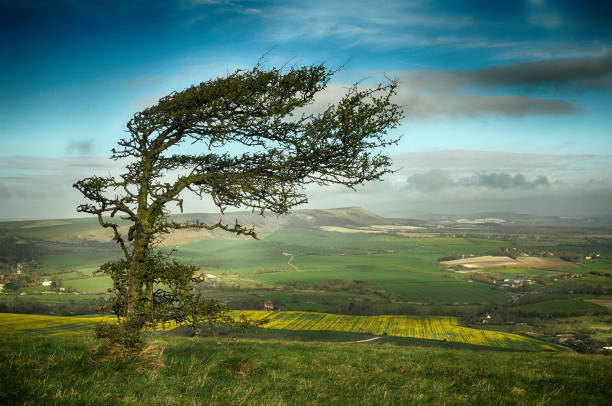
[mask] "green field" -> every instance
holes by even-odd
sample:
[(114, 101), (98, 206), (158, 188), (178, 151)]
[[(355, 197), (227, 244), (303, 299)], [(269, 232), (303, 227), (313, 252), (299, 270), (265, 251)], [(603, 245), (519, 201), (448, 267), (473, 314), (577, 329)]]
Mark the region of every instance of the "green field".
[(104, 298), (104, 296), (99, 294), (65, 294), (35, 294), (17, 297), (10, 295), (0, 295), (0, 302), (10, 302), (16, 300), (29, 300), (31, 299), (39, 301), (46, 304), (64, 304), (68, 303), (79, 304), (84, 304), (89, 302), (92, 300), (98, 300)]
[[(238, 274), (236, 280), (226, 279), (227, 284), (245, 289), (252, 287), (294, 286), (298, 283), (305, 288), (322, 281), (356, 280), (366, 282), (374, 289), (382, 289), (388, 292), (397, 300), (408, 302), (431, 303), (484, 303), (508, 300), (508, 294), (483, 283), (469, 283), (462, 275), (446, 272), (436, 262), (436, 258), (460, 253), (481, 254), (500, 247), (502, 242), (489, 239), (467, 238), (405, 238), (376, 235), (339, 233), (300, 228), (267, 233), (262, 240), (242, 239), (208, 239), (181, 246), (176, 255), (180, 261), (199, 265), (206, 272), (219, 275), (228, 274)], [(116, 249), (100, 249), (69, 251), (45, 255), (42, 262), (43, 269), (49, 271), (66, 286), (87, 293), (101, 293), (111, 286), (110, 280), (106, 278), (88, 278), (100, 264), (117, 256)], [(86, 228), (87, 223), (28, 229), (18, 229), (19, 234), (47, 238), (54, 232), (72, 232), (76, 229)]]
[(65, 284), (79, 292), (88, 293), (102, 293), (106, 292), (108, 288), (111, 288), (113, 284), (111, 278), (107, 276), (99, 276), (97, 277), (91, 277), (80, 279), (76, 279), (66, 280)]
[[(263, 241), (242, 240), (208, 240), (186, 245), (180, 248), (176, 255), (181, 261), (195, 263), (213, 273), (229, 272), (244, 275), (248, 272), (251, 278), (259, 279), (279, 285), (292, 285), (299, 284), (307, 286), (323, 281), (356, 280), (368, 282), (375, 288), (387, 290), (401, 300), (414, 302), (481, 303), (507, 300), (508, 294), (481, 283), (469, 283), (460, 275), (444, 272), (436, 262), (437, 257), (464, 252), (479, 254), (499, 247), (502, 242), (486, 239), (412, 238), (399, 238), (305, 230), (290, 232), (283, 231), (270, 234)], [(281, 254), (287, 253), (293, 256), (291, 267), (288, 263), (290, 257)]]
[(570, 316), (596, 314), (606, 314), (611, 312), (603, 306), (593, 303), (587, 302), (580, 300), (549, 300), (546, 301), (518, 306), (515, 308), (517, 312), (537, 315), (542, 317), (563, 316), (569, 317)]

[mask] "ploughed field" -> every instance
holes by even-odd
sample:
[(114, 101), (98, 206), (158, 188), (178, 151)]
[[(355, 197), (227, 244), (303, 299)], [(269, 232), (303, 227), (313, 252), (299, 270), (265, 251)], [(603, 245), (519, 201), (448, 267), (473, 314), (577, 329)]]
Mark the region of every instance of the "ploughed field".
[(441, 261), (440, 264), (447, 267), (460, 266), (471, 269), (479, 269), (505, 267), (524, 267), (526, 266), (537, 269), (551, 269), (578, 268), (578, 266), (572, 263), (559, 258), (545, 257), (535, 257), (525, 256), (514, 259), (506, 256), (479, 256), (447, 261)]
[[(556, 349), (543, 342), (519, 335), (502, 332), (475, 329), (459, 326), (455, 317), (438, 316), (420, 317), (393, 315), (369, 316), (356, 316), (308, 312), (233, 311), (233, 316), (238, 319), (242, 314), (251, 320), (260, 320), (266, 322), (261, 326), (268, 329), (310, 331), (310, 330), (360, 333), (452, 342), (515, 350), (534, 351), (552, 351)], [(10, 314), (0, 313), (0, 332), (20, 332), (45, 334), (84, 333), (90, 331), (100, 320), (113, 321), (113, 317), (66, 317)]]

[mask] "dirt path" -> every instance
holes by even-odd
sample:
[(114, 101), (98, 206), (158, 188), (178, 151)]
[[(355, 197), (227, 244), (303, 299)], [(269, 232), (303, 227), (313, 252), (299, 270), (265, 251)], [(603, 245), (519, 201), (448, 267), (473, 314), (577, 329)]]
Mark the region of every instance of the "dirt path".
[(375, 337), (367, 339), (357, 341), (345, 342), (341, 342), (340, 344), (358, 343), (368, 342), (376, 340), (383, 338), (384, 337), (378, 336), (376, 337)]
[(300, 272), (300, 269), (296, 266), (292, 264), (294, 257), (295, 256), (291, 255), (288, 261), (288, 265), (293, 269), (298, 272)]

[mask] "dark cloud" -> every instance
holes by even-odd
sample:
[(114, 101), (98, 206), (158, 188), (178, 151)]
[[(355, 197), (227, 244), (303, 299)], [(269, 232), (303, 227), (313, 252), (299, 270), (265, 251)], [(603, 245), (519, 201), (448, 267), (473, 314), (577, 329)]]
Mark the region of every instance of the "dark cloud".
[(67, 152), (71, 154), (87, 155), (91, 153), (93, 149), (93, 142), (90, 140), (70, 140), (67, 148)]
[(405, 91), (400, 91), (396, 101), (398, 104), (402, 105), (407, 118), (425, 119), (434, 116), (461, 117), (476, 117), (490, 115), (513, 117), (519, 117), (535, 115), (563, 115), (579, 113), (583, 110), (574, 103), (565, 100), (555, 99), (536, 98), (525, 96), (498, 96), (488, 97), (482, 96), (444, 95), (427, 95), (420, 93)]
[(540, 186), (549, 186), (551, 181), (545, 176), (539, 176), (531, 181), (521, 174), (512, 175), (507, 173), (500, 173), (478, 174), (470, 178), (462, 179), (457, 182), (459, 184), (463, 182), (467, 185), (487, 188), (504, 189), (510, 189), (514, 188), (525, 189), (533, 189)]
[(521, 86), (528, 87), (551, 86), (573, 90), (580, 88), (584, 89), (607, 90), (612, 90), (612, 82), (609, 77), (612, 73), (612, 53), (599, 57), (578, 58), (522, 62), (474, 70), (428, 71), (415, 72), (408, 75), (407, 81), (411, 86), (438, 92), (452, 92), (467, 86)]
[(409, 177), (407, 181), (410, 187), (414, 189), (425, 193), (438, 191), (444, 189), (455, 186), (455, 182), (450, 178), (449, 174), (441, 170), (430, 170), (429, 172), (417, 173)]
[[(491, 115), (511, 117), (520, 117), (538, 115), (564, 115), (582, 113), (583, 109), (574, 101), (555, 97), (541, 97), (542, 92), (537, 92), (538, 98), (523, 93), (538, 90), (546, 90), (545, 94), (557, 94), (560, 90), (566, 94), (590, 90), (607, 91), (612, 90), (612, 53), (599, 57), (562, 59), (516, 63), (475, 70), (423, 71), (404, 74), (396, 101), (403, 106), (407, 119), (425, 119), (437, 116), (458, 117), (475, 117)], [(473, 94), (474, 88), (496, 88), (509, 94), (488, 95)]]
[(480, 173), (470, 176), (461, 177), (455, 180), (451, 178), (450, 173), (437, 169), (411, 175), (407, 180), (409, 187), (415, 190), (426, 193), (440, 191), (446, 189), (458, 187), (472, 187), (494, 189), (517, 189), (528, 190), (540, 187), (546, 187), (552, 185), (547, 176), (540, 175), (531, 181), (524, 174), (511, 174), (503, 172), (485, 173)]

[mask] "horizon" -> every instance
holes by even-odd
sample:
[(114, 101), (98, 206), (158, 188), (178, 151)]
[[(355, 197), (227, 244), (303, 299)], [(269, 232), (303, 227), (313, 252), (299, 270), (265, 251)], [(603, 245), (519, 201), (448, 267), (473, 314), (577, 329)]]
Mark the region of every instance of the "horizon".
[[(388, 220), (414, 220), (421, 221), (446, 218), (451, 217), (460, 220), (464, 217), (466, 219), (477, 219), (492, 215), (499, 216), (509, 215), (516, 216), (523, 216), (537, 218), (545, 218), (565, 220), (600, 219), (612, 219), (612, 215), (594, 216), (587, 216), (583, 217), (575, 216), (543, 215), (537, 215), (526, 213), (507, 211), (487, 211), (464, 213), (440, 213), (436, 212), (424, 213), (414, 217), (390, 217), (382, 215), (373, 210), (368, 209), (358, 206), (347, 206), (345, 207), (331, 207), (325, 208), (321, 207), (305, 208), (300, 208), (292, 210), (288, 213), (279, 215), (272, 213), (266, 213), (264, 217), (279, 217), (290, 216), (296, 213), (306, 211), (332, 211), (352, 209), (364, 210), (369, 214)], [(0, 222), (5, 223), (12, 222), (55, 221), (88, 220), (97, 221), (94, 216), (77, 214), (73, 217), (66, 217), (50, 218), (46, 217), (38, 218), (25, 218), (13, 219), (0, 217)], [(227, 210), (223, 213), (217, 212), (193, 212), (171, 213), (172, 216), (209, 215), (230, 216), (233, 214), (251, 214), (258, 217), (259, 213), (253, 213), (249, 210)]]

